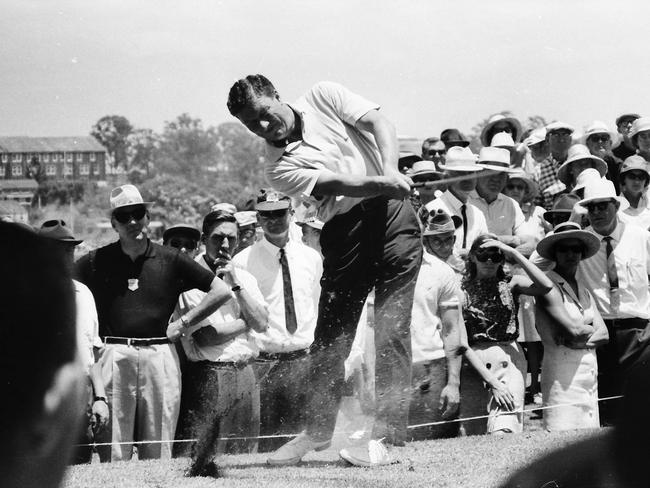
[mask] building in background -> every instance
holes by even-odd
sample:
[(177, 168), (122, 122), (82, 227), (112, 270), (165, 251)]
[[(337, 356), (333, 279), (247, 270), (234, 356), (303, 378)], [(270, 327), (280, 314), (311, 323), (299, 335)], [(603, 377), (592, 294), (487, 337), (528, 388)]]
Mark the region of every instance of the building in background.
[(52, 181), (83, 180), (97, 181), (106, 179), (107, 154), (105, 149), (93, 136), (65, 137), (0, 137), (0, 180), (9, 180), (32, 179), (39, 171), (42, 177)]

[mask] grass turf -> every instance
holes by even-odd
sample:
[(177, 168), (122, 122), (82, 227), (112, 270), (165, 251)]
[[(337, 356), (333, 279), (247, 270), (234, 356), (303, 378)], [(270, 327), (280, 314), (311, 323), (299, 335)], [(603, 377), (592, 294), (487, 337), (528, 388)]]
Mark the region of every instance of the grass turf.
[(337, 451), (333, 449), (307, 455), (300, 465), (289, 467), (269, 467), (265, 464), (266, 454), (224, 456), (217, 459), (223, 477), (219, 479), (207, 478), (188, 478), (183, 475), (189, 464), (189, 459), (123, 462), (107, 464), (96, 464), (70, 467), (64, 488), (150, 487), (155, 488), (179, 487), (196, 488), (209, 487), (256, 488), (339, 487), (370, 488), (387, 487), (404, 488), (429, 487), (493, 487), (504, 481), (519, 468), (529, 463), (538, 456), (575, 441), (599, 434), (599, 430), (548, 433), (541, 431), (499, 436), (476, 436), (410, 443), (393, 451), (397, 463), (372, 469), (352, 467), (339, 459)]

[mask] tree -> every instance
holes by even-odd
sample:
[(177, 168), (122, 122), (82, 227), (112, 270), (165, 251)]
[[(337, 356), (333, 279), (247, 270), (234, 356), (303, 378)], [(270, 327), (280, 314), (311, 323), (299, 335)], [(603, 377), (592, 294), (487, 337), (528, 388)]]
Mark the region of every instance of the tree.
[(219, 173), (227, 173), (231, 179), (238, 181), (242, 184), (257, 189), (264, 185), (263, 168), (262, 164), (264, 149), (264, 144), (261, 139), (253, 135), (239, 122), (227, 122), (219, 125), (216, 130), (217, 145), (220, 153), (219, 162)]
[(166, 122), (164, 130), (161, 136), (156, 165), (164, 173), (176, 175), (184, 175), (194, 180), (203, 178), (208, 168), (215, 166), (218, 160), (219, 152), (217, 148), (215, 132), (213, 128), (204, 129), (201, 120), (192, 118), (189, 114), (185, 113), (170, 122)]
[(133, 127), (126, 117), (115, 115), (108, 115), (99, 119), (97, 123), (91, 128), (91, 135), (97, 139), (107, 150), (110, 159), (114, 167), (121, 165), (128, 170), (127, 149), (127, 138), (133, 130)]
[(129, 168), (133, 171), (135, 169), (144, 172), (147, 178), (153, 173), (155, 160), (160, 144), (160, 137), (150, 129), (135, 129), (126, 137), (126, 154)]

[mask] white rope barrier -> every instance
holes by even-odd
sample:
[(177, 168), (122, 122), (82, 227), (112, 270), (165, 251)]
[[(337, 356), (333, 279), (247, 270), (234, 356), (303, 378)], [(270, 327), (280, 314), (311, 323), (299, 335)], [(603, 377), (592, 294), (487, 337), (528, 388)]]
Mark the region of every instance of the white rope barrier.
[[(91, 447), (121, 445), (165, 444), (172, 443), (185, 443), (198, 442), (200, 439), (182, 439), (178, 440), (156, 440), (146, 441), (116, 442), (81, 444), (76, 444), (76, 447)], [(480, 416), (468, 417), (406, 426), (409, 430), (441, 425), (489, 418), (491, 415), (482, 415)], [(554, 405), (533, 407), (535, 408), (507, 411), (498, 415), (524, 414), (525, 413), (577, 405), (584, 405), (586, 402), (574, 402)], [(221, 437), (216, 440), (223, 441), (286, 438), (293, 438), (300, 434), (279, 434), (277, 435), (264, 435), (252, 437)], [(598, 398), (597, 402), (622, 399), (622, 395)], [(343, 431), (342, 434), (352, 434), (358, 431)]]

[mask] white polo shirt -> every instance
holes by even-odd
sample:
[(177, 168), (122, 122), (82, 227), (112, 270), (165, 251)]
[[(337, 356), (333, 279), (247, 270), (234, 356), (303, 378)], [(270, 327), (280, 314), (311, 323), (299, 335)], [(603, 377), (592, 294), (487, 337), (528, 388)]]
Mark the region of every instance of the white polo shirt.
[(636, 226), (623, 223), (620, 219), (612, 235), (612, 244), (619, 284), (620, 305), (618, 312), (612, 309), (610, 302), (610, 291), (607, 273), (606, 244), (602, 239), (606, 237), (595, 232), (591, 226), (586, 229), (594, 233), (601, 241), (599, 251), (593, 256), (580, 262), (576, 276), (578, 282), (584, 283), (592, 295), (603, 318), (607, 319), (636, 317), (646, 319), (650, 318), (650, 298), (648, 276), (650, 272), (650, 232)]
[(285, 248), (291, 276), (292, 290), (297, 320), (297, 330), (292, 334), (286, 330), (284, 299), (283, 277), (279, 259), (280, 249), (264, 238), (233, 257), (233, 264), (250, 272), (256, 279), (260, 290), (268, 307), (269, 318), (267, 331), (263, 333), (253, 332), (253, 336), (260, 350), (269, 353), (289, 352), (307, 348), (312, 344), (318, 315), (318, 305), (320, 294), (320, 280), (322, 273), (322, 260), (317, 251), (295, 240), (289, 239)]
[(488, 230), (490, 232), (497, 235), (516, 236), (524, 235), (522, 227), (525, 221), (524, 215), (518, 203), (512, 198), (500, 193), (494, 201), (489, 203), (474, 190), (470, 195), (468, 201), (482, 212), (485, 218)]
[(441, 311), (445, 308), (458, 307), (460, 291), (459, 280), (454, 271), (443, 261), (425, 251), (423, 255), (423, 260), (416, 282), (412, 312), (411, 331), (412, 359), (414, 363), (439, 359), (445, 356), (442, 337)]
[[(216, 329), (218, 324), (233, 321), (240, 317), (240, 310), (233, 291), (233, 299), (227, 302), (205, 319), (189, 328), (181, 340), (182, 345), (189, 361), (195, 362), (205, 360), (215, 362), (243, 362), (257, 356), (258, 349), (251, 334), (250, 328), (246, 333), (240, 334), (227, 342), (219, 345), (199, 346), (192, 337), (192, 333), (203, 327), (212, 327)], [(172, 319), (176, 320), (182, 315), (198, 305), (207, 294), (196, 288), (180, 294)], [(245, 270), (236, 269), (236, 273), (242, 287), (255, 299), (264, 303), (264, 299), (253, 276)], [(194, 259), (204, 268), (210, 269), (204, 259), (204, 254), (201, 254)]]
[[(453, 249), (462, 250), (460, 249), (469, 249), (474, 241), (479, 235), (487, 233), (488, 229), (485, 217), (481, 211), (468, 200), (466, 204), (467, 226), (467, 235), (466, 246), (463, 248), (463, 225), (459, 226), (455, 231), (456, 239)], [(428, 211), (442, 209), (451, 216), (455, 215), (462, 218), (461, 207), (463, 204), (457, 197), (452, 194), (450, 190), (447, 190), (439, 197), (426, 204), (425, 207)]]
[(378, 105), (355, 94), (341, 85), (331, 82), (319, 82), (291, 106), (300, 116), (302, 124), (302, 140), (290, 144), (282, 149), (266, 143), (265, 175), (273, 188), (297, 200), (309, 202), (317, 207), (319, 220), (326, 222), (336, 215), (346, 212), (363, 199), (344, 196), (327, 196), (311, 195), (320, 175), (327, 172), (364, 176), (384, 175), (383, 166), (377, 145), (372, 135), (355, 127), (356, 122), (369, 111), (379, 109)]

